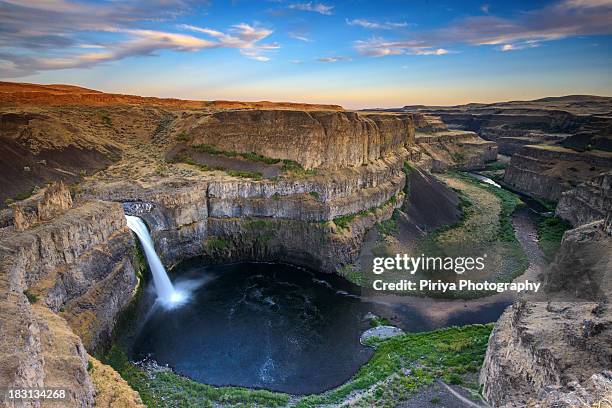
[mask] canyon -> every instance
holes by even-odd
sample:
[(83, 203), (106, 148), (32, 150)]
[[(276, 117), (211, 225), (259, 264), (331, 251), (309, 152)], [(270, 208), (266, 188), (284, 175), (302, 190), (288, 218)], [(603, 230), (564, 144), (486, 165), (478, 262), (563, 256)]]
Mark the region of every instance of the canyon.
[[(122, 406), (141, 406), (141, 398), (112, 368), (96, 360), (112, 345), (114, 328), (139, 291), (147, 273), (146, 263), (124, 215), (138, 216), (146, 223), (160, 258), (168, 269), (189, 258), (200, 257), (211, 263), (246, 261), (284, 262), (347, 277), (360, 257), (369, 232), (402, 209), (421, 233), (444, 224), (430, 214), (428, 200), (446, 211), (448, 225), (458, 220), (458, 197), (431, 172), (483, 170), (500, 152), (513, 155), (502, 180), (514, 189), (542, 199), (559, 201), (555, 212), (577, 228), (566, 232), (558, 256), (546, 279), (550, 282), (572, 282), (569, 253), (581, 252), (581, 241), (594, 245), (600, 261), (588, 267), (596, 282), (603, 283), (610, 270), (611, 159), (606, 131), (607, 99), (585, 104), (592, 121), (573, 118), (577, 112), (551, 113), (538, 106), (537, 120), (577, 133), (593, 128), (587, 139), (596, 149), (575, 150), (571, 135), (562, 139), (566, 143), (526, 145), (515, 149), (487, 128), (504, 128), (508, 116), (532, 108), (512, 106), (500, 117), (486, 106), (477, 114), (406, 106), (399, 112), (348, 112), (338, 106), (264, 102), (186, 101), (111, 94), (70, 86), (0, 83), (1, 179), (3, 208), (0, 213), (0, 377), (5, 387), (69, 386), (69, 406), (110, 406), (108, 401), (121, 401)], [(480, 376), (486, 400), (495, 407), (540, 401), (550, 406), (562, 400), (569, 404), (577, 390), (595, 400), (610, 391), (610, 313), (607, 304), (596, 298), (580, 304), (547, 306), (541, 302), (520, 301), (506, 311), (495, 327)], [(557, 339), (555, 324), (539, 326), (540, 321), (562, 318), (565, 333)], [(480, 116), (486, 117), (489, 124), (470, 127)], [(425, 193), (424, 197), (411, 197), (410, 186)], [(579, 332), (584, 321), (589, 321), (590, 332)], [(610, 295), (609, 287), (599, 285), (599, 293)], [(562, 294), (566, 287), (551, 287), (551, 292)]]

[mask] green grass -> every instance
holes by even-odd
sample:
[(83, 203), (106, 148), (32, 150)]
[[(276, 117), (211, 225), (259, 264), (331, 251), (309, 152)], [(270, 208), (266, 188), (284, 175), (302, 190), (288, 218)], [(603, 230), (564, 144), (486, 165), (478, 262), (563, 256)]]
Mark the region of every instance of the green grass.
[(397, 219), (399, 215), (399, 210), (395, 209), (392, 217), (386, 220), (381, 221), (376, 224), (378, 230), (380, 234), (385, 236), (392, 235), (397, 231)]
[(228, 240), (223, 238), (217, 237), (209, 237), (205, 242), (206, 249), (210, 252), (221, 252), (227, 249), (231, 246), (231, 242)]
[(26, 289), (23, 293), (24, 293), (30, 304), (33, 304), (37, 302), (39, 298), (37, 295), (33, 293)]
[(390, 326), (391, 324), (391, 322), (387, 319), (383, 317), (377, 316), (376, 316), (370, 320), (370, 323), (371, 327), (386, 326)]
[(557, 202), (549, 200), (543, 199), (541, 199), (533, 197), (534, 200), (536, 201), (546, 209), (546, 211), (550, 212), (554, 212), (556, 208), (557, 204)]
[(280, 163), (281, 159), (270, 158), (253, 152), (246, 153), (242, 153), (234, 151), (230, 151), (219, 149), (212, 145), (204, 144), (193, 146), (197, 151), (214, 155), (222, 155), (226, 157), (241, 157), (247, 160), (257, 162), (261, 162), (269, 165)]
[(464, 377), (477, 373), (482, 364), (493, 324), (446, 328), (431, 332), (406, 334), (385, 340), (374, 339), (370, 344), (376, 348), (371, 359), (346, 383), (324, 393), (295, 398), (283, 393), (234, 387), (216, 387), (198, 383), (167, 370), (148, 372), (139, 366), (132, 364), (120, 348), (113, 346), (103, 361), (112, 366), (140, 395), (147, 407), (211, 407), (215, 406), (250, 407), (285, 407), (289, 405), (298, 408), (308, 408), (337, 406), (347, 398), (361, 392), (360, 397), (353, 398), (352, 407), (394, 407), (399, 402), (408, 400), (423, 386), (431, 385), (438, 379), (455, 384), (464, 384)]
[(553, 259), (560, 246), (564, 232), (572, 228), (571, 224), (564, 220), (555, 216), (551, 217), (541, 217), (538, 223), (538, 228), (539, 245), (544, 255), (547, 262), (551, 262)]
[(112, 126), (112, 120), (108, 114), (108, 112), (106, 111), (99, 111), (98, 114), (98, 116), (103, 123), (107, 126)]
[(259, 172), (243, 171), (232, 170), (228, 169), (229, 170), (225, 170), (230, 176), (242, 178), (246, 178), (256, 180), (262, 180), (263, 178), (263, 174)]
[(187, 141), (191, 140), (191, 136), (184, 131), (182, 131), (176, 136), (176, 140), (179, 141)]
[(411, 175), (414, 170), (410, 164), (409, 162), (405, 161), (401, 170), (405, 173), (406, 179), (404, 187), (405, 199), (407, 203), (410, 196), (411, 180)]
[(507, 168), (509, 163), (505, 163), (500, 161), (494, 161), (496, 162), (492, 162), (485, 164), (485, 171), (493, 171), (504, 170)]
[[(303, 408), (312, 408), (326, 405), (336, 406), (344, 399), (355, 392), (371, 390), (371, 394), (362, 396), (362, 400), (351, 406), (376, 407), (395, 407), (401, 400), (406, 400), (423, 386), (430, 385), (437, 379), (452, 383), (461, 382), (464, 375), (478, 372), (483, 361), (492, 325), (474, 325), (470, 326), (456, 327), (431, 332), (406, 334), (382, 341), (374, 340), (372, 344), (376, 346), (376, 350), (370, 361), (363, 366), (350, 381), (326, 393), (304, 397), (294, 407)], [(408, 376), (402, 374), (402, 369), (411, 371)]]
[(286, 160), (282, 160), (283, 165), (282, 168), (283, 172), (297, 178), (304, 178), (312, 176), (317, 175), (317, 169), (304, 169), (302, 165), (292, 160), (284, 159)]
[(337, 270), (337, 273), (342, 276), (350, 282), (358, 286), (363, 286), (363, 275), (360, 269), (353, 264), (347, 264)]
[(397, 195), (393, 195), (391, 198), (379, 206), (364, 210), (354, 214), (350, 214), (334, 218), (333, 221), (340, 229), (344, 230), (349, 228), (351, 222), (357, 218), (362, 217), (373, 214), (379, 209), (383, 208), (390, 204), (395, 205), (398, 199)]

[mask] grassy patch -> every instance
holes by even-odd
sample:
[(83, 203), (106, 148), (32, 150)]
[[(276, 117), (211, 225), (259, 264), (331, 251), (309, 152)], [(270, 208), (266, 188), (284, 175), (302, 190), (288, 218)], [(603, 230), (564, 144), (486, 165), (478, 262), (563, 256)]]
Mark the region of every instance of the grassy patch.
[(179, 141), (187, 141), (191, 140), (191, 136), (184, 131), (182, 131), (176, 136), (176, 140)]
[(317, 169), (304, 169), (302, 165), (292, 160), (282, 160), (283, 165), (282, 170), (287, 174), (297, 178), (303, 178), (313, 176), (317, 174)]
[(493, 171), (504, 170), (508, 167), (509, 163), (510, 162), (495, 161), (494, 162), (490, 162), (486, 164), (485, 165), (485, 171)]
[(553, 259), (560, 246), (564, 232), (572, 228), (571, 224), (564, 220), (555, 216), (551, 217), (542, 217), (538, 224), (538, 230), (539, 244), (544, 254), (546, 260), (550, 263)]
[(221, 252), (227, 249), (231, 246), (231, 242), (228, 240), (223, 238), (217, 237), (210, 237), (205, 241), (205, 245), (206, 249), (210, 252)]
[(464, 375), (477, 372), (483, 361), (492, 325), (471, 325), (473, 326), (455, 327), (426, 333), (406, 334), (382, 341), (375, 341), (376, 351), (368, 363), (362, 367), (350, 381), (326, 393), (306, 397), (296, 403), (295, 407), (310, 408), (325, 406), (336, 406), (349, 396), (356, 392), (362, 392), (361, 397), (354, 401), (350, 406), (375, 407), (395, 407), (398, 402), (409, 399), (420, 387), (432, 384), (438, 377), (447, 382), (461, 382)]
[(112, 126), (112, 120), (109, 115), (108, 112), (103, 110), (98, 112), (98, 116), (99, 118), (102, 122), (104, 124), (107, 126)]
[(235, 177), (252, 179), (257, 180), (263, 179), (263, 174), (259, 172), (244, 171), (240, 171), (228, 169), (218, 166), (210, 166), (203, 164), (198, 163), (192, 158), (188, 156), (182, 155), (177, 155), (169, 162), (174, 163), (183, 163), (191, 165), (197, 168), (202, 171), (225, 171), (229, 175)]
[(386, 326), (390, 326), (391, 324), (391, 322), (387, 319), (383, 317), (377, 316), (376, 316), (370, 320), (370, 323), (371, 327)]
[(403, 165), (402, 170), (405, 174), (406, 178), (404, 188), (403, 190), (405, 194), (405, 199), (407, 203), (410, 196), (411, 182), (411, 175), (414, 170), (410, 164), (409, 162), (405, 161)]
[[(221, 150), (214, 146), (206, 144), (192, 146), (196, 150), (200, 152), (215, 155), (220, 155), (231, 158), (237, 157), (241, 157), (247, 160), (255, 162), (259, 162), (270, 165), (282, 163), (282, 171), (286, 174), (294, 177), (301, 178), (313, 176), (317, 174), (317, 169), (305, 169), (298, 163), (292, 160), (271, 158), (252, 152), (248, 153), (243, 153), (232, 151)], [(224, 171), (233, 176), (261, 180), (264, 176), (259, 172), (239, 171), (217, 167), (212, 167), (196, 163), (190, 156), (176, 156), (171, 162), (181, 162), (196, 166), (204, 171), (220, 170)]]
[(393, 195), (389, 200), (379, 206), (364, 210), (354, 214), (350, 214), (334, 218), (333, 221), (339, 229), (348, 229), (351, 222), (357, 218), (358, 218), (373, 214), (379, 209), (383, 208), (390, 204), (394, 205), (397, 203), (398, 199), (397, 195)]
[[(516, 238), (511, 215), (522, 202), (515, 194), (499, 188), (485, 184), (467, 174), (458, 172), (450, 172), (445, 181), (459, 193), (462, 216), (456, 224), (441, 228), (431, 233), (419, 243), (419, 252), (431, 256), (478, 256), (487, 255), (487, 267), (483, 273), (470, 278), (480, 281), (485, 280), (499, 282), (510, 282), (525, 271), (529, 263), (520, 243)], [(475, 298), (490, 295), (494, 292), (466, 291), (443, 293), (437, 291), (422, 293), (433, 297), (456, 298)], [(445, 274), (441, 270), (423, 271), (423, 278), (445, 278), (453, 281), (456, 276), (452, 273)]]
[(381, 221), (376, 224), (377, 228), (381, 235), (387, 236), (392, 235), (397, 231), (397, 219), (399, 215), (399, 210), (395, 209), (392, 217), (386, 220)]
[(24, 293), (30, 304), (33, 304), (37, 302), (39, 298), (38, 295), (35, 294), (26, 289), (23, 293)]
[(363, 275), (361, 271), (353, 264), (347, 264), (340, 268), (337, 273), (342, 276), (350, 282), (361, 287), (363, 283)]
[(262, 180), (263, 178), (263, 174), (259, 172), (243, 171), (229, 170), (225, 170), (230, 176), (242, 178), (246, 178), (256, 180)]

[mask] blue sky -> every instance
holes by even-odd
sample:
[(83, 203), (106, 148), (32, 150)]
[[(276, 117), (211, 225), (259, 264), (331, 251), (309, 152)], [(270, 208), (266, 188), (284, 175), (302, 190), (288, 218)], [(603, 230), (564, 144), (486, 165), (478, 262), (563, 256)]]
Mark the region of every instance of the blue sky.
[(10, 81), (75, 84), (105, 91), (191, 99), (275, 100), (340, 104), (348, 108), (401, 106), (407, 104), (451, 104), (523, 99), (570, 94), (612, 95), (612, 0), (497, 1), (335, 0), (321, 1), (285, 0), (252, 1), (130, 0), (126, 1), (10, 0), (0, 2), (0, 78)]

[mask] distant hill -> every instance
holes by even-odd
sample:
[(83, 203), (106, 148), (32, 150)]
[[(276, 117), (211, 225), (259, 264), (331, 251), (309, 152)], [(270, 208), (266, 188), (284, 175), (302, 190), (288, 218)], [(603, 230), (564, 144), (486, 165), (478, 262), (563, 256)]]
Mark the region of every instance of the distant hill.
[(184, 109), (200, 109), (204, 108), (215, 109), (284, 109), (307, 110), (332, 110), (336, 111), (343, 110), (342, 106), (336, 105), (308, 104), (301, 103), (261, 101), (249, 102), (220, 100), (216, 101), (201, 101), (170, 98), (144, 97), (140, 96), (108, 93), (72, 85), (54, 84), (45, 85), (25, 83), (5, 82), (0, 82), (0, 105), (6, 106), (23, 105), (42, 105), (49, 106), (72, 105), (102, 106), (109, 105), (145, 105)]
[(399, 108), (381, 109), (385, 111), (397, 112), (416, 111), (453, 111), (471, 113), (493, 113), (497, 110), (503, 110), (504, 113), (514, 113), (512, 111), (523, 113), (549, 111), (562, 111), (577, 115), (595, 115), (612, 116), (612, 97), (588, 95), (567, 95), (569, 96), (551, 97), (547, 97), (529, 101), (513, 101), (490, 103), (471, 103), (462, 105), (446, 106), (408, 105)]

